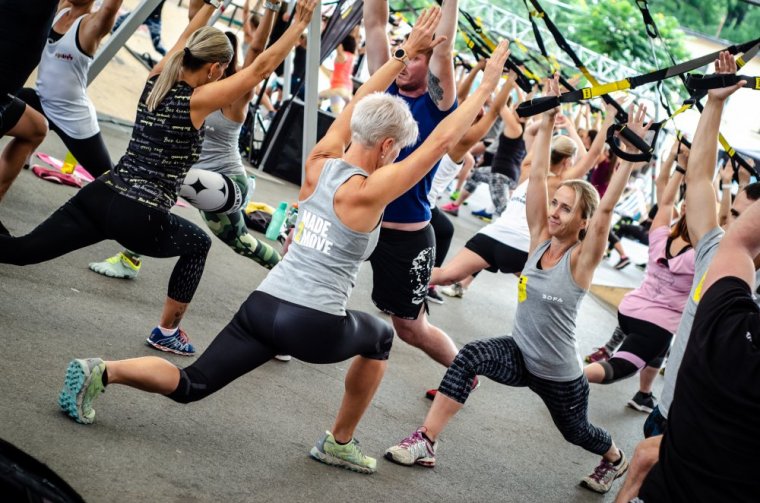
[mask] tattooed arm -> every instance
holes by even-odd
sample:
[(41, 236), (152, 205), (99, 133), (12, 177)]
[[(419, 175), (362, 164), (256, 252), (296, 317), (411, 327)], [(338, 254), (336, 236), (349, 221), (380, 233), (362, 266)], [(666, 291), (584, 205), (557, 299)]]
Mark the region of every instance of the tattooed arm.
[(442, 15), (440, 23), (436, 31), (436, 38), (446, 37), (446, 41), (435, 47), (429, 63), (428, 74), (428, 93), (440, 110), (449, 110), (456, 101), (456, 86), (453, 62), (453, 49), (456, 33), (458, 18), (458, 0), (443, 0), (441, 9)]

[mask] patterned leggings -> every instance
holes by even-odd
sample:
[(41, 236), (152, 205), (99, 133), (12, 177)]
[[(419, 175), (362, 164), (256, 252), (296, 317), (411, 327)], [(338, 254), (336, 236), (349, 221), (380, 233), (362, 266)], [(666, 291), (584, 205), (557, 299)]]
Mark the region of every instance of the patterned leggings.
[[(216, 180), (217, 183), (209, 183), (209, 186), (236, 189), (225, 191), (227, 200), (219, 204), (220, 198), (207, 198), (201, 197), (191, 198), (185, 194), (188, 186), (183, 183), (180, 193), (199, 210), (209, 229), (220, 239), (237, 253), (252, 260), (267, 269), (271, 269), (281, 260), (281, 256), (272, 246), (259, 240), (249, 233), (243, 218), (242, 208), (247, 200), (248, 185), (246, 177), (239, 175), (224, 175), (206, 170), (190, 169), (201, 177), (192, 179), (210, 182)], [(129, 251), (129, 256), (139, 260), (139, 255)], [(218, 208), (219, 212), (213, 211), (208, 211), (209, 204), (213, 208)], [(211, 193), (211, 190), (203, 190), (204, 193)]]
[(508, 198), (507, 189), (513, 188), (515, 184), (514, 180), (503, 174), (499, 173), (492, 173), (490, 166), (473, 169), (465, 185), (464, 190), (470, 193), (475, 191), (479, 183), (487, 183), (495, 209), (495, 214), (500, 215), (506, 209)]
[(533, 375), (526, 369), (521, 351), (512, 337), (507, 336), (497, 338), (482, 340), (469, 343), (462, 348), (447, 371), (439, 388), (439, 392), (463, 404), (472, 390), (472, 379), (477, 375), (485, 376), (496, 382), (510, 386), (521, 387), (526, 386), (541, 397), (548, 409), (555, 425), (567, 441), (601, 456), (612, 446), (612, 439), (608, 432), (591, 424), (587, 417), (589, 386), (584, 375), (570, 382), (559, 382), (543, 379)]

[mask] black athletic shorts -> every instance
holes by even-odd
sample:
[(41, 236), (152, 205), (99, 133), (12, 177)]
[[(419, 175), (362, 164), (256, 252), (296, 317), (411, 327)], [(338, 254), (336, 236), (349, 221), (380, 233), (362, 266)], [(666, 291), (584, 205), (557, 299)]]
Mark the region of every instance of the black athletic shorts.
[(417, 319), (423, 306), (427, 309), (426, 298), (435, 258), (435, 238), (432, 226), (428, 224), (425, 228), (417, 231), (405, 231), (382, 228), (377, 246), (369, 260), (373, 269), (373, 283), (372, 300), (379, 309), (396, 317), (411, 320)]
[(481, 233), (476, 233), (465, 245), (466, 248), (475, 253), (489, 263), (489, 267), (485, 269), (490, 272), (517, 273), (521, 272), (528, 258), (528, 253), (509, 246), (491, 237)]
[(18, 122), (24, 113), (26, 106), (25, 102), (13, 95), (9, 94), (0, 97), (0, 138), (9, 132)]

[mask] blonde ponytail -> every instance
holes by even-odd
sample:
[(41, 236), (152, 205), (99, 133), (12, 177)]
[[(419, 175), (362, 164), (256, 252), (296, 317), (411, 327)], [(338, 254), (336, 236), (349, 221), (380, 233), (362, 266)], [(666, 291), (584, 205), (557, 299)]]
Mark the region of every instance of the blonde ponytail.
[(152, 112), (156, 109), (180, 78), (182, 68), (192, 71), (202, 67), (205, 63), (214, 63), (227, 64), (233, 59), (233, 49), (226, 35), (221, 31), (212, 27), (206, 26), (198, 29), (188, 38), (184, 50), (178, 51), (169, 56), (161, 73), (158, 77), (146, 100), (147, 109)]
[(157, 108), (168, 92), (176, 83), (179, 79), (182, 68), (182, 63), (184, 51), (177, 51), (169, 57), (162, 71), (159, 75), (154, 84), (152, 89), (147, 98), (146, 103), (148, 111), (152, 112)]

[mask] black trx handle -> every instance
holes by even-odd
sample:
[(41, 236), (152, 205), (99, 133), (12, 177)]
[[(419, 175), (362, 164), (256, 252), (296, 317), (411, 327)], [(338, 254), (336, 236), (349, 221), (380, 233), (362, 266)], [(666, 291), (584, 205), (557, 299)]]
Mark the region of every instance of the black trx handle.
[[(652, 159), (653, 148), (643, 139), (637, 135), (624, 124), (616, 124), (609, 127), (607, 134), (606, 142), (612, 151), (621, 159), (631, 162), (648, 162)], [(637, 149), (641, 152), (637, 154), (624, 151), (620, 148), (619, 142), (615, 136), (615, 133), (618, 133)]]
[(520, 103), (516, 109), (516, 112), (520, 118), (524, 118), (540, 114), (557, 107), (561, 104), (559, 96), (547, 96), (543, 97), (535, 98), (534, 99)]
[(648, 8), (647, 0), (636, 0), (636, 4), (640, 11), (642, 15), (643, 20), (645, 24), (647, 34), (650, 38), (655, 39), (660, 36), (658, 29), (654, 20)]
[(686, 79), (686, 87), (690, 90), (707, 90), (733, 86), (742, 80), (746, 81), (744, 87), (753, 89), (760, 90), (760, 77), (755, 77), (743, 75), (729, 74), (716, 74), (707, 75), (693, 74), (689, 74)]

